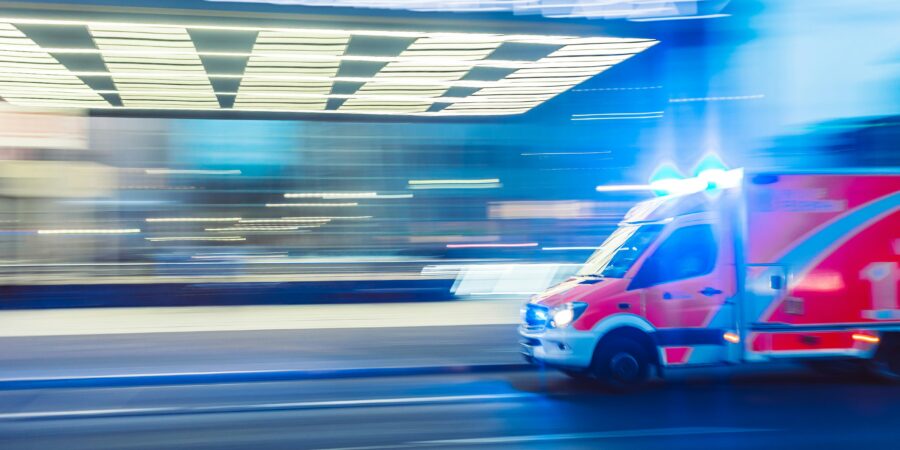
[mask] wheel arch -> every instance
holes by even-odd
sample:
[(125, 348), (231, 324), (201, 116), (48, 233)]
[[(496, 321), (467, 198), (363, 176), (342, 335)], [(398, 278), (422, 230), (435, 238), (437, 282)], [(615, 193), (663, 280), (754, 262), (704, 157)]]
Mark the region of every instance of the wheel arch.
[(660, 370), (662, 366), (657, 342), (654, 336), (656, 331), (655, 327), (642, 317), (632, 314), (616, 314), (605, 319), (596, 325), (594, 330), (598, 337), (594, 347), (594, 355), (603, 344), (613, 339), (624, 338), (636, 341), (646, 352), (653, 366)]
[(897, 349), (900, 345), (900, 331), (888, 331), (880, 334), (880, 342), (872, 357), (876, 359), (883, 356), (887, 352)]

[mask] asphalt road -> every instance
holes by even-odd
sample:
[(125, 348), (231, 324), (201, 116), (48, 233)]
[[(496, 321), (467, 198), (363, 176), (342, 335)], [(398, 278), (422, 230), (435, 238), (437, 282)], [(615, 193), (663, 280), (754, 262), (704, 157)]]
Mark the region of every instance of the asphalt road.
[[(900, 448), (900, 386), (877, 384), (857, 379), (827, 378), (790, 366), (691, 372), (670, 371), (671, 380), (639, 392), (615, 394), (544, 371), (487, 372), (385, 377), (360, 377), (271, 382), (209, 379), (203, 384), (27, 389), (0, 390), (0, 449), (402, 449), (406, 448), (603, 449), (738, 449), (783, 448), (797, 449)], [(165, 373), (337, 369), (519, 363), (513, 325), (486, 325), (482, 326), (216, 332), (0, 338), (0, 378), (161, 374)]]
[(721, 378), (691, 375), (638, 392), (615, 395), (549, 372), (528, 372), (286, 382), (113, 388), (0, 391), (0, 449), (17, 449), (432, 449), (715, 449), (896, 449), (900, 440), (900, 387), (868, 383), (857, 380), (824, 378), (804, 372), (781, 372), (773, 375), (739, 374)]

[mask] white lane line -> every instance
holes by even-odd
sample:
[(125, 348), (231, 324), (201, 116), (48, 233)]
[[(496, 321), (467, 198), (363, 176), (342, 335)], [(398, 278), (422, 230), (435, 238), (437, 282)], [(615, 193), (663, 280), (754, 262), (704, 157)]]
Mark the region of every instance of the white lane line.
[(369, 399), (308, 402), (280, 403), (259, 404), (258, 407), (267, 408), (315, 407), (356, 406), (387, 405), (403, 405), (427, 403), (468, 402), (486, 400), (500, 400), (526, 398), (531, 398), (536, 396), (536, 394), (523, 393), (511, 393), (507, 394), (495, 394), (452, 396), (415, 397), (397, 398)]
[(596, 432), (553, 434), (528, 435), (454, 439), (421, 441), (386, 445), (325, 448), (317, 450), (375, 450), (421, 448), (453, 446), (512, 444), (572, 440), (591, 440), (648, 437), (659, 437), (724, 434), (768, 432), (777, 431), (772, 429), (718, 427), (682, 427), (678, 428), (664, 428), (623, 430)]
[[(221, 376), (225, 377), (245, 375), (263, 377), (267, 376), (289, 374), (295, 372), (302, 378), (303, 375), (323, 373), (321, 374), (348, 372), (375, 372), (386, 373), (407, 371), (412, 372), (432, 372), (436, 375), (448, 373), (454, 373), (453, 368), (462, 368), (475, 371), (501, 367), (520, 366), (528, 366), (524, 363), (500, 364), (483, 363), (485, 364), (464, 364), (440, 366), (390, 366), (371, 369), (360, 368), (314, 369), (286, 369), (189, 372), (129, 373), (123, 374), (108, 374), (61, 377), (42, 377), (30, 378), (26, 377), (6, 378), (0, 378), (0, 385), (11, 383), (37, 383), (76, 382), (88, 380), (126, 380), (146, 378), (185, 377), (212, 377)], [(505, 350), (495, 349), (491, 352), (514, 353), (519, 353), (518, 350)], [(447, 369), (444, 373), (443, 369)]]
[(774, 431), (770, 429), (737, 428), (725, 427), (683, 427), (681, 428), (667, 428), (622, 430), (598, 432), (553, 434), (496, 437), (421, 441), (412, 443), (426, 446), (449, 445), (473, 445), (522, 443), (550, 441), (622, 438), (675, 436), (742, 433)]
[(522, 393), (500, 394), (390, 398), (322, 401), (273, 403), (183, 407), (131, 408), (28, 412), (0, 414), (0, 420), (22, 420), (61, 419), (87, 417), (109, 417), (139, 415), (201, 414), (206, 413), (278, 411), (282, 410), (305, 409), (345, 408), (372, 406), (407, 406), (419, 404), (448, 403), (455, 403), (525, 399), (538, 397), (538, 394)]
[(83, 410), (53, 411), (29, 413), (8, 413), (0, 414), (0, 420), (29, 419), (43, 419), (66, 418), (91, 417), (142, 414), (148, 414), (156, 412), (163, 413), (172, 408), (124, 408), (122, 409), (103, 409)]

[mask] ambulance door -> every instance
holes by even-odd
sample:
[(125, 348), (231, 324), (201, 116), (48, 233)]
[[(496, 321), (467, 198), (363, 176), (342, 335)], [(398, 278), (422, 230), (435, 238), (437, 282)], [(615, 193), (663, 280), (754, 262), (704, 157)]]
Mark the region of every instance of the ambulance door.
[(730, 232), (726, 224), (711, 214), (699, 214), (689, 218), (678, 219), (667, 227), (670, 231), (646, 260), (633, 279), (629, 289), (641, 289), (647, 319), (658, 329), (657, 336), (665, 363), (670, 366), (720, 363), (736, 359), (738, 338), (734, 301), (736, 297), (734, 255)]

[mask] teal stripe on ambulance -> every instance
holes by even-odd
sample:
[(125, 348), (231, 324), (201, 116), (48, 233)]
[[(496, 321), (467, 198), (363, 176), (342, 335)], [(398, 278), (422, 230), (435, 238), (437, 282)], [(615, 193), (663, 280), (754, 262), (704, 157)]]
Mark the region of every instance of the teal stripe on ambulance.
[[(811, 269), (811, 265), (821, 256), (829, 254), (835, 250), (837, 241), (851, 237), (859, 232), (875, 218), (888, 214), (900, 209), (900, 192), (895, 192), (852, 210), (798, 244), (775, 263), (779, 266), (783, 267), (790, 273), (804, 273)], [(754, 280), (747, 280), (746, 286), (747, 294), (745, 300), (749, 301), (751, 296), (756, 295), (754, 306), (758, 306), (753, 312), (751, 321), (759, 321), (763, 313), (771, 307), (777, 297), (768, 295), (768, 299), (761, 299), (759, 295), (749, 292)], [(708, 326), (712, 328), (726, 328), (732, 326), (731, 320), (725, 312), (731, 308), (722, 308), (713, 318)], [(759, 279), (767, 279), (771, 276), (779, 274), (779, 269), (764, 270)]]

